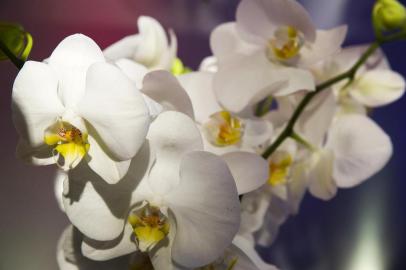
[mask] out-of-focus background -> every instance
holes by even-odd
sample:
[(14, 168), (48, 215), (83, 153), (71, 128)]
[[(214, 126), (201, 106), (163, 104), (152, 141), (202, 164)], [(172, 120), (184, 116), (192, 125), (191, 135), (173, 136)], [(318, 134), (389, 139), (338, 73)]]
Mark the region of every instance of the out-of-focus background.
[[(285, 270), (406, 270), (404, 255), (406, 247), (406, 186), (404, 179), (406, 165), (406, 97), (394, 104), (374, 111), (373, 117), (392, 137), (395, 151), (392, 160), (383, 171), (360, 186), (349, 190), (341, 190), (336, 198), (327, 203), (306, 196), (299, 215), (292, 218), (282, 228), (279, 236), (272, 248), (259, 250), (264, 258)], [(237, 0), (74, 0), (0, 0), (0, 20), (21, 23), (33, 35), (35, 45), (30, 59), (41, 60), (48, 57), (57, 44), (67, 35), (79, 32), (90, 36), (103, 48), (126, 35), (136, 33), (136, 18), (141, 15), (155, 16), (166, 28), (174, 28), (179, 40), (179, 56), (189, 66), (196, 68), (203, 57), (210, 54), (208, 39), (211, 30), (221, 22), (233, 20)], [(64, 214), (60, 212), (54, 199), (53, 182), (54, 169), (33, 167), (21, 163), (14, 155), (17, 138), (11, 119), (10, 94), (17, 71), (11, 63), (0, 62), (0, 244), (0, 270), (56, 270), (55, 247), (60, 234), (68, 222)], [(349, 34), (345, 44), (356, 44), (370, 42), (373, 38), (370, 22), (370, 16), (373, 0), (354, 1), (350, 0), (300, 0), (310, 12), (319, 27), (326, 28), (345, 23), (349, 25)], [(383, 47), (393, 68), (406, 76), (406, 42)]]

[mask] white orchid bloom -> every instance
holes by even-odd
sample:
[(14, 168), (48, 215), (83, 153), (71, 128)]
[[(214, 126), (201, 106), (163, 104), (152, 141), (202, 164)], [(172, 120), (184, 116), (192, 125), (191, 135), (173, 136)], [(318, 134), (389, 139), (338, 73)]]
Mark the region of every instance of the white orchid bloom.
[(223, 108), (218, 102), (212, 89), (213, 73), (207, 72), (193, 72), (177, 77), (190, 98), (194, 113), (196, 122), (203, 136), (204, 150), (221, 156), (227, 163), (236, 181), (239, 193), (242, 194), (254, 190), (264, 184), (268, 178), (268, 167), (266, 162), (258, 153), (265, 144), (271, 139), (273, 132), (272, 126), (268, 121), (264, 121), (251, 115), (247, 114), (242, 116), (231, 113)]
[[(391, 70), (388, 62), (382, 50), (377, 50), (356, 73), (354, 80), (350, 83), (347, 81), (334, 85), (333, 88), (341, 104), (352, 111), (365, 111), (359, 108), (360, 106), (375, 107), (386, 105), (395, 101), (402, 97), (405, 91), (405, 81), (401, 74)], [(319, 65), (315, 69), (315, 75), (322, 80), (333, 77), (350, 69), (367, 49), (369, 45), (359, 45), (345, 48), (338, 54)]]
[(339, 116), (333, 123), (328, 133), (326, 142), (314, 153), (312, 158), (313, 168), (309, 176), (309, 191), (315, 196), (322, 199), (327, 200), (335, 196), (338, 188), (349, 188), (360, 184), (381, 170), (389, 160), (392, 154), (392, 145), (389, 137), (379, 126), (366, 116), (357, 114), (351, 114), (349, 115)]
[[(245, 193), (259, 187), (265, 182), (268, 177), (266, 163), (259, 155), (255, 154), (258, 149), (268, 141), (269, 141), (272, 135), (272, 125), (267, 121), (262, 121), (258, 118), (244, 118), (241, 122), (243, 125), (238, 128), (231, 127), (230, 124), (238, 124), (240, 121), (238, 117), (232, 116), (235, 122), (228, 124), (222, 116), (228, 118), (228, 112), (222, 110), (215, 98), (211, 88), (212, 74), (203, 72), (193, 72), (176, 77), (165, 70), (149, 72), (143, 79), (141, 92), (146, 96), (162, 105), (164, 111), (170, 110), (182, 112), (195, 120), (200, 129), (203, 134), (204, 150), (220, 155), (227, 163), (237, 183), (238, 190), (240, 194)], [(220, 126), (223, 126), (223, 131), (219, 132)]]
[(215, 77), (214, 86), (218, 98), (221, 104), (233, 112), (242, 111), (247, 104), (252, 105), (270, 95), (279, 96), (284, 96), (300, 90), (315, 90), (315, 85), (313, 77), (310, 71), (303, 69), (337, 52), (344, 39), (346, 32), (346, 27), (344, 26), (325, 31), (316, 30), (306, 10), (297, 2), (293, 0), (270, 0), (266, 1), (254, 0), (242, 0), (237, 8), (236, 22), (222, 24), (214, 30), (211, 36), (211, 47), (214, 55), (218, 61), (219, 70)]
[(310, 193), (319, 198), (326, 200), (330, 199), (335, 196), (338, 188), (349, 188), (360, 184), (382, 169), (386, 165), (392, 154), (392, 145), (389, 137), (378, 125), (365, 115), (361, 114), (341, 114), (337, 109), (338, 105), (334, 97), (333, 93), (326, 93), (326, 98), (321, 97), (322, 102), (310, 113), (306, 114), (302, 117), (297, 125), (297, 132), (312, 146), (309, 150), (311, 154), (307, 156), (307, 173), (309, 189)]
[(151, 270), (156, 269), (177, 270), (204, 270), (208, 269), (215, 270), (278, 270), (274, 266), (266, 263), (261, 259), (255, 250), (253, 244), (240, 236), (236, 236), (233, 241), (231, 246), (227, 248), (223, 255), (210, 264), (199, 268), (184, 268), (162, 260), (162, 265), (156, 264), (154, 268), (149, 257), (145, 254), (140, 252), (136, 252), (132, 254), (105, 261), (97, 261), (91, 260), (83, 256), (80, 246), (83, 236), (79, 231), (72, 226), (68, 226), (64, 231), (58, 243), (57, 252), (57, 260), (60, 270), (95, 270), (106, 269), (110, 270), (133, 269)]
[(169, 31), (169, 41), (164, 29), (158, 21), (151, 17), (145, 16), (140, 16), (138, 19), (138, 34), (128, 36), (106, 48), (104, 52), (105, 57), (110, 61), (114, 61), (119, 65), (126, 65), (128, 61), (134, 62), (138, 65), (138, 69), (143, 70), (145, 74), (149, 70), (163, 69), (170, 71), (173, 63), (176, 58), (177, 48), (177, 38), (172, 30)]
[(121, 179), (127, 171), (130, 161), (144, 142), (150, 122), (149, 111), (141, 94), (132, 82), (116, 67), (106, 62), (101, 50), (91, 39), (79, 34), (67, 37), (59, 44), (50, 57), (47, 63), (28, 61), (20, 71), (15, 81), (13, 89), (13, 115), (16, 128), (21, 137), (18, 147), (17, 153), (21, 158), (39, 165), (44, 165), (56, 163), (64, 170), (69, 170), (77, 166), (82, 160), (86, 161), (93, 170), (109, 183), (114, 183)]
[[(69, 185), (65, 185), (68, 190), (64, 199), (65, 210), (72, 223), (85, 235), (81, 246), (83, 254), (90, 259), (99, 260), (107, 260), (139, 250), (149, 253), (153, 264), (163, 260), (169, 263), (173, 261), (185, 267), (199, 267), (214, 261), (230, 244), (238, 229), (240, 216), (238, 195), (234, 180), (225, 162), (217, 156), (206, 152), (202, 152), (203, 146), (200, 133), (192, 120), (183, 114), (171, 111), (160, 114), (151, 125), (148, 135), (148, 141), (132, 162), (128, 174), (117, 185), (108, 185), (102, 181), (90, 170), (86, 168), (86, 164), (70, 173)], [(171, 249), (170, 254), (165, 250)]]

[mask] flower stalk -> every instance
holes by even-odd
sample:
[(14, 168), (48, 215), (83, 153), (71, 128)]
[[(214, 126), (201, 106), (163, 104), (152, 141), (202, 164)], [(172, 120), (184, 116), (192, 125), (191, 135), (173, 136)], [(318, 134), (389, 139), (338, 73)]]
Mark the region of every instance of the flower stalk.
[(270, 146), (263, 152), (262, 157), (267, 160), (287, 138), (292, 137), (296, 134), (294, 131), (294, 126), (299, 118), (306, 107), (315, 96), (321, 92), (327, 89), (331, 86), (345, 79), (353, 80), (357, 71), (377, 49), (384, 43), (393, 40), (393, 38), (381, 40), (378, 40), (371, 44), (370, 46), (353, 66), (349, 70), (330, 79), (316, 86), (316, 90), (307, 94), (301, 101), (298, 106), (295, 110), (285, 128), (282, 132)]

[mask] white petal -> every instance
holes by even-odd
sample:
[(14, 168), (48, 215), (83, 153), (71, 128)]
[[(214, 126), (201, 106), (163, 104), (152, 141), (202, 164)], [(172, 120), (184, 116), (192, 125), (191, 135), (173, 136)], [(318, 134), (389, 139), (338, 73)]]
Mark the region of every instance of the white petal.
[(339, 187), (351, 187), (357, 185), (366, 180), (384, 167), (392, 155), (392, 144), (389, 137), (379, 126), (366, 116), (358, 115), (347, 115), (339, 118), (334, 124), (328, 138), (327, 146), (334, 151), (335, 156), (334, 169), (334, 179)]
[(317, 33), (315, 42), (313, 44), (309, 44), (309, 46), (304, 46), (301, 50), (300, 57), (298, 65), (302, 67), (309, 67), (309, 66), (327, 58), (332, 55), (338, 52), (341, 48), (341, 46), (345, 39), (347, 32), (348, 27), (345, 25), (328, 30), (318, 30)]
[(238, 234), (246, 236), (246, 235), (250, 235), (254, 232), (258, 231), (263, 226), (264, 222), (264, 218), (266, 214), (270, 204), (271, 200), (271, 195), (268, 193), (267, 186), (265, 186), (259, 190), (245, 194), (242, 199), (241, 204), (241, 222), (239, 232)]
[(218, 61), (216, 57), (214, 56), (209, 56), (205, 58), (204, 58), (200, 64), (198, 70), (199, 71), (208, 72), (212, 72), (214, 73), (218, 71)]
[(151, 125), (148, 135), (148, 139), (156, 157), (156, 161), (149, 175), (149, 183), (156, 194), (166, 194), (173, 186), (178, 184), (179, 180), (179, 168), (182, 156), (186, 153), (191, 151), (203, 149), (203, 145), (200, 132), (192, 119), (181, 113), (173, 111), (168, 111), (159, 115)]
[(404, 78), (400, 74), (390, 70), (377, 69), (368, 71), (360, 76), (354, 83), (351, 87), (350, 93), (352, 97), (361, 103), (367, 106), (372, 107), (376, 107), (385, 105), (393, 102), (397, 100), (402, 97), (405, 91), (405, 82)]
[(120, 161), (116, 161), (109, 157), (103, 150), (92, 136), (89, 136), (88, 139), (90, 146), (89, 150), (87, 154), (87, 159), (89, 167), (101, 177), (109, 184), (115, 184), (124, 177), (127, 172), (131, 162), (131, 160)]
[(49, 65), (55, 70), (59, 80), (58, 89), (58, 93), (64, 105), (68, 107), (76, 105), (80, 100), (84, 93), (85, 89), (86, 73), (90, 65), (99, 62), (105, 62), (105, 59), (101, 50), (95, 42), (88, 37), (81, 34), (76, 34), (67, 37), (58, 45), (49, 58)]
[[(69, 193), (63, 198), (65, 211), (72, 224), (80, 230), (85, 235), (95, 240), (105, 241), (117, 238), (120, 234), (124, 226), (126, 213), (131, 195), (131, 191), (122, 190), (115, 194), (113, 190), (109, 190), (106, 183), (88, 167), (79, 165), (75, 170), (70, 173), (69, 180)], [(118, 184), (121, 185), (126, 182), (123, 180)]]
[(103, 52), (106, 59), (111, 60), (116, 60), (124, 58), (132, 58), (133, 55), (137, 47), (140, 42), (140, 36), (138, 35), (129, 35), (131, 36), (127, 36), (111, 45), (106, 48)]
[(312, 169), (309, 174), (309, 190), (312, 195), (320, 199), (327, 200), (331, 199), (336, 195), (337, 191), (337, 187), (334, 181), (333, 176), (333, 169), (334, 155), (331, 150), (326, 149), (326, 150), (313, 154), (314, 164)]
[(240, 236), (237, 235), (234, 239), (231, 249), (233, 251), (237, 254), (238, 261), (233, 269), (238, 270), (278, 270), (275, 266), (268, 264), (262, 260), (262, 259), (254, 248), (254, 246), (248, 241)]
[(44, 135), (45, 129), (55, 122), (58, 116), (62, 115), (64, 108), (58, 97), (58, 83), (56, 75), (46, 64), (38, 62), (28, 61), (24, 65), (18, 74), (13, 85), (12, 100), (13, 118), (15, 126), (18, 132), (31, 146), (36, 147), (41, 146), (44, 142)]
[(138, 25), (140, 41), (133, 55), (134, 59), (138, 62), (148, 67), (152, 67), (160, 63), (160, 58), (168, 48), (168, 42), (167, 37), (165, 31), (158, 21), (151, 17), (145, 16), (140, 16), (138, 19)]
[(210, 46), (214, 56), (215, 56), (219, 63), (231, 56), (231, 57), (235, 54), (249, 54), (249, 53), (259, 49), (258, 45), (248, 43), (242, 40), (237, 31), (237, 25), (234, 21), (229, 23), (224, 23), (215, 28), (212, 32), (210, 36)]
[(142, 89), (142, 82), (144, 78), (145, 75), (147, 74), (148, 70), (144, 65), (140, 64), (128, 59), (123, 58), (115, 61), (115, 65), (119, 67), (121, 71), (123, 71), (125, 75), (135, 83), (138, 89)]
[(172, 259), (172, 250), (171, 246), (174, 240), (176, 232), (176, 224), (171, 214), (169, 219), (170, 225), (170, 229), (169, 233), (166, 238), (161, 241), (149, 254), (152, 263), (155, 269), (176, 270), (186, 270), (190, 268), (185, 268), (178, 265), (175, 265)]
[(172, 256), (174, 261), (185, 267), (199, 267), (210, 263), (220, 256), (224, 250), (231, 242), (238, 230), (240, 221), (240, 205), (234, 180), (225, 162), (219, 157), (209, 153), (196, 151), (187, 154), (183, 157), (180, 169), (180, 184), (170, 193), (166, 196), (170, 210), (172, 210), (176, 219), (176, 234), (172, 249)]
[(269, 0), (265, 1), (257, 0), (244, 0), (240, 2), (237, 11), (237, 20), (238, 26), (248, 33), (253, 33), (259, 36), (261, 36), (267, 39), (272, 37), (273, 30), (279, 26), (291, 26), (302, 32), (305, 36), (306, 40), (313, 42), (316, 36), (315, 27), (312, 22), (310, 16), (304, 8), (296, 0)]
[(17, 145), (16, 154), (16, 156), (25, 162), (35, 165), (40, 166), (54, 164), (56, 163), (56, 159), (52, 153), (52, 149), (50, 146), (46, 145), (45, 144), (38, 147), (31, 147), (24, 139), (20, 139)]
[[(112, 154), (114, 158), (122, 161), (130, 159), (135, 155), (144, 142), (149, 125), (150, 119), (149, 113), (142, 96), (133, 83), (115, 66), (105, 63), (99, 63), (91, 66), (88, 71), (86, 93), (78, 107), (79, 114), (87, 120), (100, 138), (96, 137), (97, 141), (107, 146), (102, 148)], [(89, 131), (94, 138), (96, 135)]]
[(72, 227), (74, 226), (70, 226), (65, 229), (58, 243), (57, 255), (57, 259), (58, 265), (60, 270), (117, 270), (126, 269), (130, 262), (130, 257), (128, 256), (117, 258), (117, 259), (104, 262), (100, 262), (94, 261), (84, 257), (80, 249), (80, 245), (82, 240), (82, 236), (79, 231), (78, 231)]
[(330, 91), (326, 91), (318, 95), (311, 101), (308, 107), (301, 116), (297, 124), (297, 130), (304, 135), (304, 139), (310, 143), (317, 147), (321, 145), (324, 141), (327, 132), (332, 122), (338, 107), (334, 94)]
[(190, 99), (186, 92), (175, 77), (170, 73), (161, 69), (160, 71), (153, 71), (147, 74), (144, 79), (143, 83), (143, 87), (141, 91), (146, 95), (162, 105), (165, 109), (170, 110), (175, 110), (183, 113), (187, 115), (192, 118), (194, 118), (193, 107)]
[(164, 51), (160, 58), (158, 63), (152, 68), (157, 69), (159, 69), (170, 70), (175, 59), (177, 55), (177, 47), (178, 47), (177, 43), (177, 39), (175, 34), (173, 30), (170, 29), (169, 32), (170, 44), (168, 48)]
[(247, 106), (252, 105), (273, 94), (280, 96), (287, 95), (302, 90), (312, 90), (315, 88), (313, 77), (310, 72), (298, 69), (277, 66), (268, 61), (264, 53), (259, 53), (248, 56), (231, 58), (215, 75), (213, 83), (214, 91), (219, 102), (227, 109), (237, 113), (243, 111)]
[(146, 175), (151, 163), (149, 147), (146, 143), (134, 158), (131, 163), (128, 174), (119, 183), (112, 185), (107, 183), (82, 162), (79, 166), (70, 172), (69, 177), (69, 185), (66, 189), (64, 199), (64, 208), (70, 220), (83, 234), (92, 239), (101, 241), (112, 240), (119, 236), (123, 229), (129, 207), (133, 204), (132, 198), (133, 192)]
[(122, 233), (119, 237), (113, 240), (109, 241), (95, 241), (91, 239), (84, 237), (83, 241), (81, 245), (81, 250), (84, 256), (92, 260), (99, 261), (105, 261), (135, 252), (138, 249), (135, 240), (132, 227), (127, 222)]
[(259, 119), (243, 119), (244, 125), (243, 144), (243, 148), (248, 147), (252, 149), (263, 146), (272, 139), (273, 131), (273, 127), (271, 123), (265, 120)]
[(54, 179), (54, 189), (55, 197), (57, 201), (59, 207), (62, 212), (65, 212), (64, 207), (63, 201), (64, 189), (65, 182), (68, 181), (68, 173), (67, 173), (64, 171), (59, 169), (58, 171), (57, 169)]
[(237, 186), (238, 193), (243, 194), (257, 189), (264, 184), (268, 180), (269, 176), (269, 170), (267, 161), (257, 154), (245, 152), (233, 152), (222, 155), (222, 157), (227, 164), (233, 176)]
[(216, 99), (215, 95), (213, 91), (212, 83), (213, 79), (213, 74), (206, 72), (193, 72), (191, 73), (185, 74), (178, 77), (179, 81), (190, 98), (192, 103), (195, 116), (195, 120), (200, 123), (206, 122), (212, 114), (222, 110)]
[(69, 173), (69, 189), (63, 199), (65, 211), (71, 221), (84, 235), (95, 240), (104, 241), (115, 239), (120, 235), (123, 229), (129, 207), (132, 205), (132, 194), (141, 180), (144, 178), (149, 167), (149, 149), (147, 143), (132, 161), (128, 174), (118, 183), (113, 185), (108, 184), (88, 167), (86, 163), (82, 163)]

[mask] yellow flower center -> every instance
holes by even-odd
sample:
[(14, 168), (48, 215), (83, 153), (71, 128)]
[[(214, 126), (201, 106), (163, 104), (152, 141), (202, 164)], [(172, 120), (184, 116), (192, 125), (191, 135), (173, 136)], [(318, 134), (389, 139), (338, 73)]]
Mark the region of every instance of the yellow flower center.
[(205, 131), (206, 136), (209, 142), (217, 146), (228, 146), (238, 144), (241, 140), (243, 132), (243, 126), (241, 121), (237, 117), (233, 116), (230, 112), (226, 111), (220, 111), (210, 116), (210, 120), (204, 125)]
[[(71, 169), (75, 167), (82, 159), (88, 151), (90, 146), (87, 140), (88, 134), (82, 132), (77, 128), (69, 123), (64, 121), (58, 120), (55, 124), (51, 125), (45, 132), (44, 141), (47, 145), (54, 146), (54, 156), (58, 158), (57, 165), (64, 169)], [(59, 158), (60, 154), (64, 160), (62, 164), (59, 160)]]
[(270, 59), (275, 59), (280, 61), (285, 62), (292, 59), (298, 55), (304, 43), (304, 39), (302, 34), (295, 28), (291, 26), (284, 26), (279, 28), (274, 32), (274, 37), (270, 39), (268, 43), (267, 54)]
[(293, 160), (290, 154), (284, 151), (277, 151), (270, 160), (269, 163), (269, 175), (268, 184), (272, 186), (276, 186), (281, 184), (285, 184), (287, 181), (288, 176), (290, 167), (292, 165), (293, 161)]
[(158, 207), (152, 206), (147, 202), (144, 206), (130, 214), (128, 220), (133, 228), (133, 232), (136, 238), (139, 249), (143, 252), (148, 251), (154, 247), (158, 243), (169, 233), (170, 226), (167, 221), (167, 217), (162, 213)]

